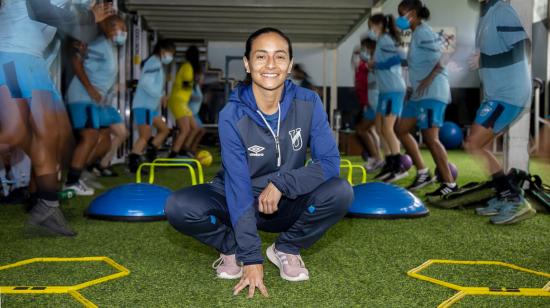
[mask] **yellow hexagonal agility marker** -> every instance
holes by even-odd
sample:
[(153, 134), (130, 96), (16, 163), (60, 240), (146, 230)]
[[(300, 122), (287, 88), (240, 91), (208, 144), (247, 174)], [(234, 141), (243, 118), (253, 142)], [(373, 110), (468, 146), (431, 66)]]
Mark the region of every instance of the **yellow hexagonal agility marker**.
[(446, 260), (437, 260), (433, 259), (427, 261), (421, 265), (407, 272), (410, 277), (430, 282), (436, 284), (458, 291), (455, 295), (441, 303), (438, 307), (441, 308), (449, 307), (463, 298), (468, 295), (480, 295), (503, 296), (527, 296), (550, 297), (550, 280), (544, 287), (538, 288), (508, 288), (474, 287), (468, 287), (455, 284), (421, 274), (419, 273), (423, 270), (434, 264), (472, 265), (493, 265), (505, 267), (515, 270), (539, 276), (545, 277), (550, 279), (550, 274), (536, 271), (525, 268), (512, 264), (496, 261), (468, 261)]
[(117, 273), (112, 274), (92, 280), (75, 285), (69, 286), (0, 286), (0, 294), (61, 294), (68, 293), (86, 307), (97, 307), (94, 303), (82, 296), (78, 291), (85, 288), (129, 275), (130, 271), (123, 266), (117, 263), (113, 260), (107, 257), (102, 256), (100, 257), (61, 258), (34, 258), (21, 261), (3, 266), (0, 266), (0, 271), (16, 267), (19, 267), (34, 263), (53, 262), (104, 262), (117, 270)]

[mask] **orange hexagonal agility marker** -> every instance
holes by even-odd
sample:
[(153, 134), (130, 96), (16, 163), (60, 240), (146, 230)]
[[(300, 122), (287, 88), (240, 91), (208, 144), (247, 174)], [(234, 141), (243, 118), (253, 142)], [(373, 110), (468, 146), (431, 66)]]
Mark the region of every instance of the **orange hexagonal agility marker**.
[(78, 291), (85, 288), (129, 275), (130, 271), (123, 266), (117, 263), (113, 260), (107, 257), (103, 256), (99, 257), (61, 258), (34, 258), (21, 261), (3, 266), (0, 266), (0, 271), (16, 267), (19, 267), (34, 263), (51, 262), (104, 262), (119, 271), (118, 272), (92, 280), (75, 285), (69, 286), (0, 286), (0, 294), (62, 294), (67, 293), (77, 300), (86, 307), (97, 307), (94, 303), (82, 296)]
[(455, 295), (441, 303), (438, 307), (443, 308), (449, 307), (463, 298), (468, 295), (480, 295), (503, 296), (527, 296), (550, 297), (550, 280), (544, 287), (538, 288), (505, 288), (477, 287), (467, 287), (451, 283), (438, 279), (421, 274), (419, 273), (433, 264), (474, 265), (493, 265), (500, 266), (527, 273), (548, 278), (550, 279), (550, 274), (536, 271), (521, 267), (516, 265), (498, 261), (468, 261), (446, 260), (437, 260), (433, 259), (427, 261), (421, 265), (407, 272), (410, 277), (430, 282), (436, 284), (458, 291)]

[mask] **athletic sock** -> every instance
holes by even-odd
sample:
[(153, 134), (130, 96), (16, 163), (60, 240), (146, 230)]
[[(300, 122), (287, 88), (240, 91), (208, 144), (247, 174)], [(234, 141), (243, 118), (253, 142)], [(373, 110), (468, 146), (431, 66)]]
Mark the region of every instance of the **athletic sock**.
[(451, 188), (454, 188), (458, 185), (454, 182), (452, 183), (446, 183), (444, 184)]
[(81, 176), (82, 170), (80, 169), (73, 168), (71, 167), (68, 172), (67, 178), (66, 185), (71, 185), (75, 184), (79, 181)]
[(392, 171), (395, 173), (397, 173), (401, 171), (401, 155), (399, 154), (394, 154), (396, 155), (392, 155)]

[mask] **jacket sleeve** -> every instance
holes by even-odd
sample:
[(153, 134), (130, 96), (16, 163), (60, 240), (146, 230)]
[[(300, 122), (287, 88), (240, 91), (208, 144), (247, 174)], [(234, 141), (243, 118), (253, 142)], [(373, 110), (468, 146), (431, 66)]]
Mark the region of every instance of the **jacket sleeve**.
[(340, 158), (338, 149), (336, 145), (332, 130), (329, 126), (328, 120), (319, 96), (315, 94), (314, 108), (312, 119), (312, 126), (310, 134), (310, 146), (313, 163), (306, 166), (284, 172), (280, 172), (278, 176), (274, 176), (269, 179), (286, 197), (293, 199), (311, 192), (326, 181), (334, 177), (338, 177), (340, 172)]
[(397, 55), (390, 58), (383, 62), (377, 62), (375, 65), (375, 69), (382, 70), (388, 70), (392, 68), (393, 66), (397, 65), (401, 65), (401, 61), (402, 63), (401, 56)]
[(261, 241), (257, 231), (255, 202), (252, 190), (252, 187), (248, 165), (246, 148), (240, 139), (236, 125), (236, 118), (231, 109), (231, 105), (229, 105), (220, 112), (219, 127), (219, 134), (221, 146), (221, 150), (222, 162), (224, 170), (224, 178), (226, 198), (227, 205), (237, 244), (236, 256), (238, 261), (246, 265), (263, 263), (263, 257), (261, 251)]
[(55, 27), (59, 31), (81, 41), (89, 42), (95, 38), (98, 33), (94, 15), (91, 11), (82, 11), (74, 12), (67, 8), (62, 8), (52, 4), (49, 0), (27, 0), (27, 9), (30, 18), (39, 22)]
[(164, 91), (162, 82), (163, 78), (161, 76), (164, 72), (162, 66), (158, 66), (152, 65), (153, 61), (151, 58), (147, 60), (142, 70), (141, 75), (139, 82), (139, 86), (149, 95), (152, 97), (161, 97)]

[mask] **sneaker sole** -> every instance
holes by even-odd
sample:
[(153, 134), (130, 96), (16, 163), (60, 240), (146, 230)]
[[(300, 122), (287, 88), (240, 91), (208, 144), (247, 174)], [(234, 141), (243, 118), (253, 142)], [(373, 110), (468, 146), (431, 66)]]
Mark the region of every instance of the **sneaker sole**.
[[(499, 214), (499, 211), (487, 212), (478, 212), (478, 209), (475, 210), (476, 215), (480, 216), (487, 217), (495, 216)], [(479, 209), (483, 209), (485, 208), (481, 208)]]
[(384, 181), (390, 177), (391, 175), (392, 174), (389, 174), (385, 175), (381, 177), (375, 177), (374, 180), (379, 181)]
[(267, 248), (266, 252), (267, 258), (268, 256), (269, 261), (279, 268), (281, 278), (282, 278), (288, 281), (295, 282), (309, 280), (309, 276), (304, 276), (306, 275), (301, 274), (297, 277), (292, 277), (288, 276), (284, 273), (282, 263), (281, 265), (278, 258), (275, 254), (274, 249), (274, 244), (273, 244)]
[(420, 185), (413, 187), (406, 188), (410, 191), (417, 191), (425, 187), (434, 183), (435, 181), (432, 180), (432, 181), (425, 182)]
[(478, 203), (491, 198), (495, 196), (495, 192), (491, 188), (477, 192), (461, 196), (458, 196), (454, 199), (449, 199), (450, 195), (457, 194), (453, 193), (446, 195), (446, 198), (441, 199), (437, 200), (429, 200), (428, 202), (433, 203), (431, 204), (440, 208), (450, 209), (462, 206), (465, 206), (469, 204), (473, 204)]
[(241, 268), (240, 272), (238, 274), (232, 275), (229, 274), (225, 272), (219, 273), (217, 273), (216, 277), (222, 279), (231, 280), (241, 278), (243, 273), (243, 269)]
[(63, 187), (63, 190), (71, 189), (75, 191), (75, 195), (78, 196), (93, 196), (95, 193), (95, 191), (91, 192), (82, 192), (70, 187)]
[(397, 174), (395, 177), (386, 179), (385, 182), (388, 183), (392, 183), (394, 182), (405, 178), (409, 176), (408, 172), (404, 172), (404, 173)]
[(535, 210), (530, 206), (529, 206), (523, 211), (515, 216), (511, 216), (510, 219), (502, 221), (494, 222), (491, 219), (491, 223), (498, 225), (514, 224), (533, 217), (536, 215), (536, 210)]

